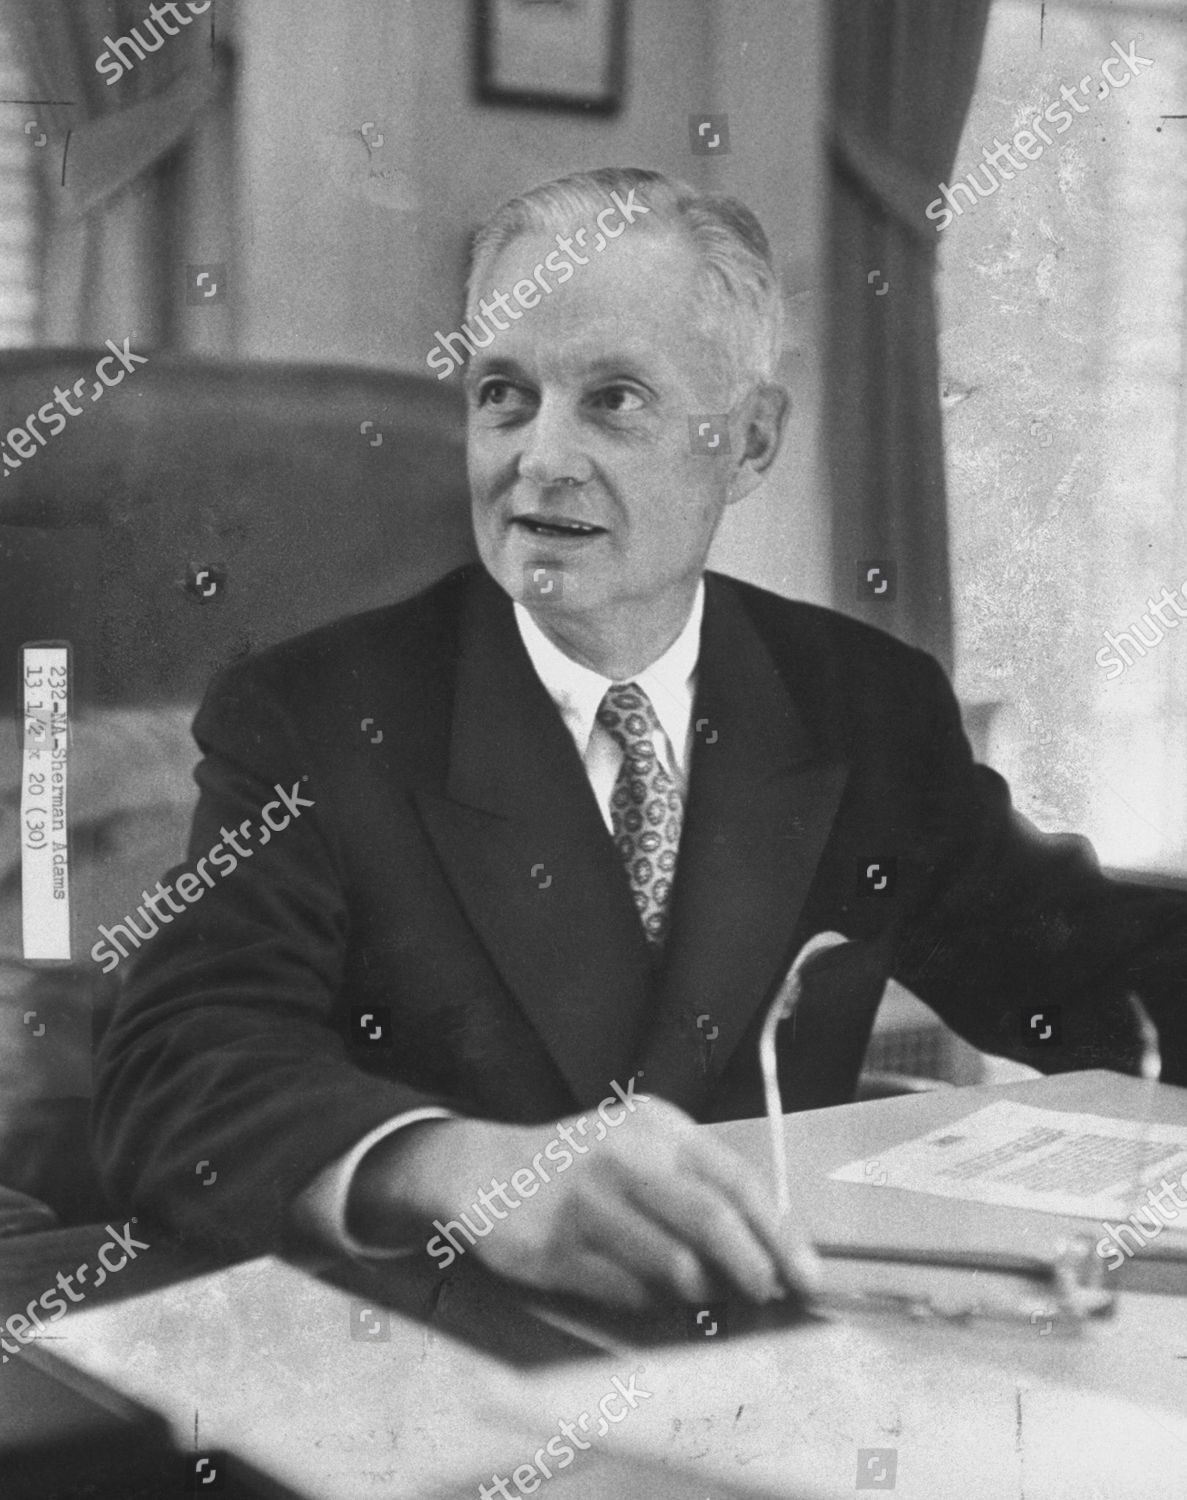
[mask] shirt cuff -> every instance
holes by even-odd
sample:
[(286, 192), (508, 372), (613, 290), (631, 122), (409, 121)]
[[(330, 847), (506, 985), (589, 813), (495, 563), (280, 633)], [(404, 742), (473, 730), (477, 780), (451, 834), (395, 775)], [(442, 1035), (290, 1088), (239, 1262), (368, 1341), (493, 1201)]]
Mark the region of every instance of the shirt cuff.
[(357, 1258), (394, 1259), (413, 1253), (420, 1244), (396, 1248), (368, 1246), (349, 1233), (346, 1224), (346, 1208), (354, 1175), (364, 1156), (380, 1141), (408, 1126), (424, 1121), (460, 1118), (453, 1112), (436, 1106), (427, 1106), (408, 1111), (374, 1128), (347, 1153), (323, 1169), (299, 1195), (294, 1206), (298, 1217), (321, 1239)]

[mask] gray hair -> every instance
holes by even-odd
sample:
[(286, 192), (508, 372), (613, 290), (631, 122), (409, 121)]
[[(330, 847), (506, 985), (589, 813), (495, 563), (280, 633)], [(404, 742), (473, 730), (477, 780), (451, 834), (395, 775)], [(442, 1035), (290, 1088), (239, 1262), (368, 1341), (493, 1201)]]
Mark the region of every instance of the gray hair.
[(699, 257), (701, 265), (701, 329), (720, 341), (729, 361), (731, 384), (773, 381), (783, 348), (784, 312), (783, 299), (766, 234), (754, 213), (738, 200), (723, 194), (704, 192), (658, 172), (638, 168), (608, 167), (548, 181), (508, 200), (492, 214), (474, 236), (466, 291), (468, 309), (472, 309), (494, 260), (513, 241), (525, 233), (562, 233), (612, 204), (612, 194), (629, 195), (648, 209), (647, 228), (672, 230), (682, 235)]

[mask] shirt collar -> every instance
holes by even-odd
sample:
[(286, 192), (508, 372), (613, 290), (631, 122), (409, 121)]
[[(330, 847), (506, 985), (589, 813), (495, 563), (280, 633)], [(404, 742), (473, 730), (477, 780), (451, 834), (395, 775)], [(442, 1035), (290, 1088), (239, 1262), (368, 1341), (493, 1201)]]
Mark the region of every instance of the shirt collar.
[[(536, 671), (580, 749), (588, 745), (602, 698), (614, 681), (571, 659), (544, 634), (526, 607), (516, 601), (514, 611), (523, 644)], [(699, 580), (689, 617), (677, 638), (658, 659), (630, 680), (638, 683), (651, 700), (661, 726), (677, 756), (681, 756), (688, 731), (704, 606), (704, 579)]]

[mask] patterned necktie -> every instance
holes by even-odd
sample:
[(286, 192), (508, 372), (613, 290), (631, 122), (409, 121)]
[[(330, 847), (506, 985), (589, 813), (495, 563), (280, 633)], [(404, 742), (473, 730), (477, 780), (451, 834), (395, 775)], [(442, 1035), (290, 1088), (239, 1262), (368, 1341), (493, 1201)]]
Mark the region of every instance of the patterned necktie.
[(683, 815), (683, 799), (679, 787), (657, 756), (652, 737), (660, 728), (654, 708), (645, 691), (635, 682), (611, 685), (598, 708), (597, 719), (622, 749), (624, 757), (612, 792), (611, 810), (614, 839), (627, 871), (632, 895), (648, 940), (659, 951), (665, 937)]

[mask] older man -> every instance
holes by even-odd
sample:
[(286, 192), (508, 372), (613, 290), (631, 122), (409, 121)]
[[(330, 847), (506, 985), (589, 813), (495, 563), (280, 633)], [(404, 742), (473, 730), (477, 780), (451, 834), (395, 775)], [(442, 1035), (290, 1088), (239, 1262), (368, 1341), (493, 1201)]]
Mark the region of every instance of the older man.
[[(1172, 1078), (1186, 1072), (1187, 913), (1181, 902), (1103, 880), (1081, 841), (1041, 837), (1014, 814), (1001, 778), (972, 764), (950, 689), (931, 659), (857, 623), (704, 571), (721, 516), (759, 484), (778, 452), (788, 400), (775, 378), (781, 327), (779, 291), (763, 231), (745, 207), (638, 170), (606, 170), (549, 183), (502, 207), (478, 236), (468, 292), (469, 469), (481, 568), (462, 569), (411, 601), (327, 627), (232, 667), (212, 688), (194, 726), (204, 757), (190, 863), (285, 797), (292, 815), (142, 949), (103, 1049), (96, 1112), (96, 1146), (115, 1197), (239, 1251), (268, 1247), (299, 1221), (358, 1254), (429, 1253), (445, 1266), (464, 1253), (529, 1283), (636, 1306), (661, 1293), (699, 1301), (726, 1287), (763, 1302), (803, 1288), (812, 1258), (774, 1214), (763, 1165), (738, 1159), (693, 1123), (754, 1115), (763, 1108), (756, 1042), (764, 1008), (796, 951), (812, 934), (834, 928), (852, 940), (843, 965), (781, 1038), (780, 1071), (790, 1107), (850, 1099), (884, 981), (894, 975), (973, 1042), (1001, 1054), (1023, 1050), (1022, 1012), (1060, 1008), (1061, 1036), (1026, 1057), (1050, 1069), (1134, 1061), (1128, 992), (1139, 991), (1159, 1022)], [(360, 745), (354, 727), (366, 716), (385, 726), (383, 746)], [(195, 1190), (197, 1162), (216, 1165), (217, 1185)], [(557, 245), (583, 249), (560, 277)]]

